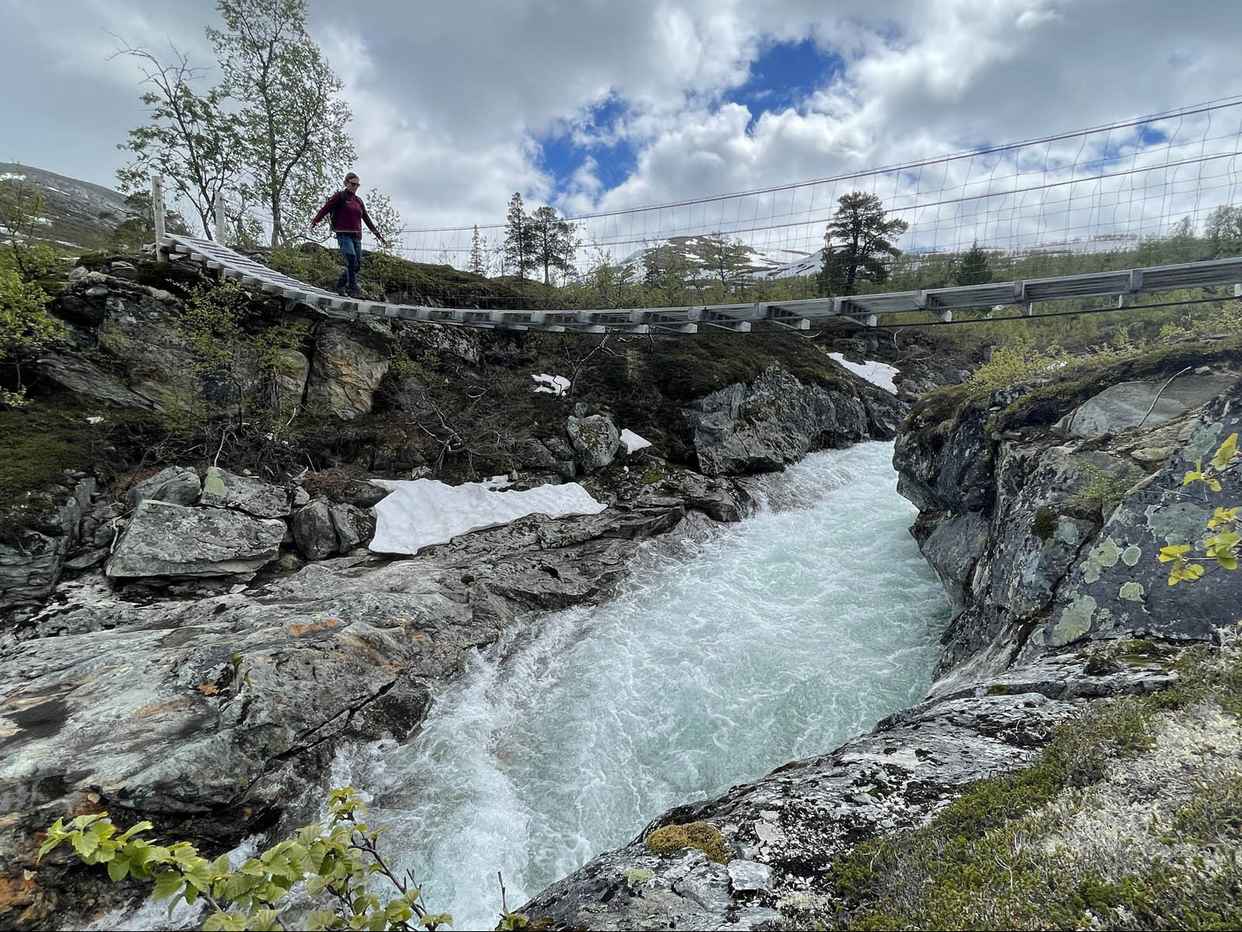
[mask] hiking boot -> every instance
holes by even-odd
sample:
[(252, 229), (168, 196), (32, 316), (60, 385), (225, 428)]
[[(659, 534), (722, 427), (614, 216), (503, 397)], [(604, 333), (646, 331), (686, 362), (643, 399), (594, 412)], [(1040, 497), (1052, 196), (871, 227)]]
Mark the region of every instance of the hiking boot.
[(342, 287), (338, 287), (334, 289), (335, 294), (341, 297), (349, 297), (348, 292)]
[(348, 293), (349, 297), (356, 299), (362, 299), (362, 294), (359, 288), (355, 287), (350, 289)]

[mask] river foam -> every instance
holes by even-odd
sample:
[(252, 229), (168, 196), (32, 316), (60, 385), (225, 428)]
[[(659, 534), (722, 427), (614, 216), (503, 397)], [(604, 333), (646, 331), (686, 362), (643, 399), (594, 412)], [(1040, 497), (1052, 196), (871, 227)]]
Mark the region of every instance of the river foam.
[(464, 675), (443, 690), (417, 736), (403, 745), (375, 744), (341, 761), (336, 781), (350, 780), (372, 798), (371, 824), (387, 826), (391, 857), (415, 874), (433, 911), (453, 912), (456, 928), (492, 928), (500, 907), (497, 871), (503, 874), (511, 909), (603, 850), (626, 843), (651, 819), (671, 806), (719, 793), (730, 785), (755, 779), (787, 761), (823, 753), (922, 696), (930, 682), (936, 639), (949, 613), (941, 588), (907, 532), (916, 510), (895, 493), (891, 444), (872, 443), (816, 455), (752, 486), (763, 507), (753, 518), (700, 535), (671, 534), (645, 546), (619, 596), (602, 606), (576, 608), (544, 617), (470, 659)]

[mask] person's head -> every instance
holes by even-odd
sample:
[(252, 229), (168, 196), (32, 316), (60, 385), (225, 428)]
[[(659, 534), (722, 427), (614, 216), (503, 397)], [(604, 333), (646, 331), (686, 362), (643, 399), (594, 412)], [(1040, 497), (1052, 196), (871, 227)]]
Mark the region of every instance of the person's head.
[(360, 183), (357, 174), (351, 172), (345, 176), (344, 183), (345, 190), (351, 193), (356, 193)]

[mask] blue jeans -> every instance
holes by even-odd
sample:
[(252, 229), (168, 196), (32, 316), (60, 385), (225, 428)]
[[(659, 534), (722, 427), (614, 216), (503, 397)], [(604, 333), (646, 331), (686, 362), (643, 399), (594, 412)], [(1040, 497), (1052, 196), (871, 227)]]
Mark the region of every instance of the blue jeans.
[(336, 289), (347, 288), (351, 293), (357, 290), (357, 273), (360, 267), (362, 255), (361, 234), (349, 233), (337, 233), (336, 236), (341, 254), (345, 263), (345, 269), (337, 279)]

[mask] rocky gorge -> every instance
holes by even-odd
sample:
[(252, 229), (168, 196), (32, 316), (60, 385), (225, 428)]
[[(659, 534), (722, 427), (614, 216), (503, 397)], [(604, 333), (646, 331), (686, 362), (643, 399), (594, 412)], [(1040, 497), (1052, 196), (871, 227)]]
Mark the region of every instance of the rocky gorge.
[[(436, 327), (314, 321), (259, 296), (238, 295), (249, 336), (296, 324), (295, 336), (273, 347), (234, 338), (228, 373), (242, 388), (234, 391), (201, 365), (202, 335), (188, 326), (214, 286), (190, 270), (112, 259), (75, 268), (54, 309), (67, 328), (67, 341), (38, 364), (47, 395), (5, 422), (15, 492), (4, 503), (0, 558), (0, 877), (0, 920), (20, 928), (60, 927), (142, 894), (135, 883), (117, 887), (62, 858), (35, 863), (39, 831), (57, 816), (106, 809), (120, 820), (147, 818), (211, 851), (280, 824), (301, 797), (319, 785), (341, 742), (410, 735), (426, 713), (432, 689), (459, 670), (467, 650), (489, 644), (520, 618), (606, 596), (641, 541), (698, 514), (705, 520), (737, 521), (751, 506), (736, 475), (779, 468), (811, 450), (893, 436), (905, 409), (892, 395), (855, 378), (798, 338), (757, 349), (664, 342), (608, 348), (607, 366), (593, 368), (572, 356), (577, 385), (570, 397), (540, 395), (530, 379), (579, 347)], [(609, 508), (596, 515), (558, 518), (534, 515), (397, 558), (367, 550), (376, 523), (370, 509), (383, 495), (368, 476), (425, 476), (435, 470), (449, 479), (502, 471), (517, 488), (576, 478)], [(150, 455), (150, 437), (204, 401), (229, 421), (216, 450), (165, 465)], [(317, 418), (308, 435), (260, 436), (257, 459), (234, 440), (247, 427), (242, 401), (262, 392), (277, 412)], [(638, 428), (654, 447), (629, 455), (619, 428)], [(483, 397), (490, 403), (474, 422), (460, 419)], [(232, 468), (216, 465), (229, 444)]]
[[(912, 531), (954, 610), (928, 697), (825, 755), (791, 762), (756, 781), (658, 815), (626, 846), (600, 855), (517, 910), (547, 928), (783, 928), (849, 924), (859, 896), (841, 869), (919, 831), (998, 778), (1030, 772), (1092, 713), (1126, 697), (1174, 695), (1190, 678), (1180, 659), (1217, 642), (1238, 617), (1242, 579), (1227, 570), (1172, 587), (1160, 548), (1197, 539), (1217, 506), (1238, 502), (1238, 470), (1221, 471), (1219, 493), (1189, 496), (1182, 482), (1242, 427), (1242, 353), (1233, 337), (1174, 345), (1165, 353), (989, 391), (967, 384), (927, 393), (912, 407), (851, 376), (798, 337), (606, 342), (591, 360), (579, 345), (434, 327), (316, 321), (304, 315), (300, 335), (265, 351), (273, 408), (315, 419), (309, 435), (280, 438), (253, 460), (239, 443), (219, 466), (215, 447), (177, 462), (149, 462), (131, 448), (150, 436), (149, 419), (172, 417), (188, 397), (229, 409), (237, 399), (201, 373), (183, 321), (194, 312), (194, 273), (112, 261), (79, 266), (57, 304), (71, 343), (40, 363), (52, 399), (91, 442), (53, 447), (47, 476), (4, 503), (0, 567), (0, 922), (20, 928), (64, 927), (143, 894), (57, 856), (36, 865), (38, 831), (59, 815), (106, 810), (123, 822), (146, 818), (214, 853), (284, 824), (299, 800), (321, 788), (334, 752), (344, 743), (415, 734), (437, 686), (459, 673), (466, 653), (545, 611), (607, 598), (642, 540), (694, 521), (737, 521), (752, 507), (741, 475), (781, 468), (813, 450), (895, 437), (899, 489), (920, 511)], [(517, 488), (577, 479), (609, 508), (593, 516), (524, 518), (400, 557), (369, 552), (377, 476), (423, 476), (432, 471), (455, 480), (502, 471)], [(1100, 762), (1094, 783), (1113, 788), (1117, 817), (1156, 798), (1174, 809), (1190, 800), (1176, 788), (1237, 771), (1237, 721), (1200, 698), (1146, 745), (1146, 784)], [(301, 314), (250, 295), (248, 326), (264, 332)], [(573, 371), (572, 396), (533, 392), (532, 375)], [(957, 379), (911, 367), (916, 392)], [(619, 438), (626, 427), (654, 442), (632, 455)], [(240, 343), (241, 372), (261, 369)], [(30, 456), (28, 435), (4, 437)]]
[[(1226, 922), (1236, 898), (1236, 874), (1204, 868), (1211, 879), (1176, 873), (1177, 856), (1148, 852), (1186, 841), (1160, 819), (1197, 803), (1189, 786), (1216, 793), (1242, 772), (1234, 691), (1220, 701), (1235, 712), (1222, 716), (1203, 691), (1162, 701), (1181, 712), (1110, 765), (1091, 756), (1134, 737), (1122, 725), (1093, 725), (1119, 707), (1142, 719), (1163, 706), (1127, 706), (1122, 699), (1175, 689), (1196, 676), (1176, 659), (1185, 651), (1226, 638), (1240, 620), (1242, 578), (1223, 570), (1193, 585), (1170, 586), (1161, 548), (1199, 540), (1218, 495), (1189, 495), (1183, 482), (1242, 428), (1242, 360), (1234, 338), (1181, 347), (1090, 373), (986, 392), (961, 388), (934, 393), (917, 404), (896, 439), (899, 490), (921, 510), (912, 531), (955, 608), (927, 699), (824, 756), (791, 762), (759, 780), (659, 815), (627, 846), (599, 856), (522, 907), (524, 913), (558, 928), (821, 928), (861, 921), (864, 927), (953, 926), (1014, 927), (1021, 922), (1141, 926), (1188, 914), (1191, 922)], [(1081, 898), (1065, 875), (1097, 875), (1097, 890), (1125, 874), (1118, 846), (1188, 888), (1213, 888), (1202, 900), (1155, 885), (1159, 895)], [(1009, 818), (1025, 826), (1010, 847), (986, 849), (982, 865), (970, 860), (971, 830), (999, 832)], [(1092, 761), (1090, 778), (1048, 777), (1066, 746)], [(1219, 502), (1234, 502), (1242, 489), (1235, 466), (1220, 478)], [(1097, 818), (1089, 792), (1110, 800), (1110, 818)], [(1141, 825), (1164, 826), (1177, 841), (1149, 839)], [(1054, 803), (1062, 809), (1054, 831), (1037, 820)], [(1101, 842), (1074, 825), (1090, 813)], [(994, 902), (984, 882), (990, 868), (998, 873)], [(1237, 689), (1236, 648), (1226, 678)]]

